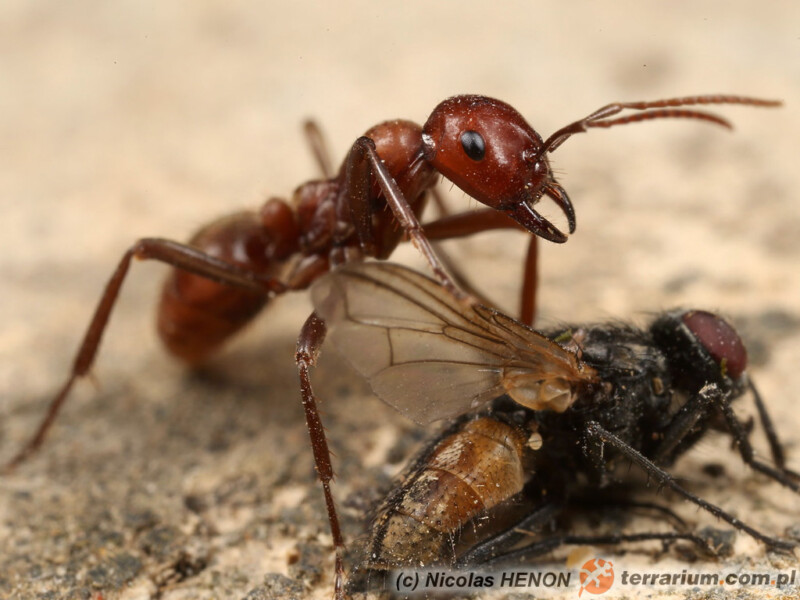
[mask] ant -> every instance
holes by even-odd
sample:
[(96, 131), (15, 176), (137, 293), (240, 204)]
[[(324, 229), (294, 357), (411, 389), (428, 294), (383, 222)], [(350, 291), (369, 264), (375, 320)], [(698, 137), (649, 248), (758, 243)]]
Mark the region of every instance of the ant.
[[(713, 552), (704, 536), (683, 532), (618, 534), (590, 536), (567, 535), (534, 539), (534, 532), (553, 520), (575, 496), (593, 497), (613, 483), (615, 465), (632, 462), (661, 488), (666, 488), (777, 551), (790, 552), (796, 544), (763, 533), (715, 505), (689, 492), (666, 469), (714, 427), (730, 434), (745, 464), (800, 495), (800, 474), (787, 467), (784, 452), (762, 398), (747, 373), (747, 351), (737, 331), (719, 315), (699, 310), (680, 310), (657, 315), (645, 330), (620, 323), (563, 327), (542, 334), (494, 309), (478, 304), (466, 304), (430, 278), (398, 265), (368, 263), (344, 266), (316, 282), (311, 293), (317, 313), (327, 322), (333, 344), (369, 383), (377, 396), (420, 425), (447, 419), (451, 422), (412, 460), (376, 513), (366, 545), (366, 569), (381, 571), (405, 566), (472, 565), (528, 559), (567, 544), (612, 544), (653, 540), (686, 540)], [(772, 466), (756, 457), (749, 439), (749, 427), (734, 414), (731, 403), (748, 392), (752, 395), (771, 451)], [(502, 521), (516, 511), (514, 526), (464, 544), (460, 534), (479, 531), (495, 518)], [(681, 521), (669, 508), (649, 505)]]
[[(501, 101), (477, 95), (461, 95), (444, 100), (435, 108), (423, 126), (404, 120), (387, 121), (372, 128), (355, 141), (339, 171), (333, 175), (317, 127), (307, 126), (307, 133), (324, 178), (299, 185), (290, 202), (270, 197), (259, 211), (239, 212), (219, 219), (202, 228), (186, 244), (160, 238), (143, 238), (134, 243), (123, 255), (106, 286), (75, 357), (71, 373), (50, 404), (47, 414), (30, 440), (8, 464), (7, 469), (15, 467), (40, 447), (76, 380), (88, 374), (99, 348), (101, 339), (133, 258), (159, 261), (174, 267), (162, 290), (158, 315), (158, 332), (169, 352), (192, 366), (201, 363), (260, 312), (272, 296), (289, 291), (306, 289), (314, 280), (336, 266), (369, 258), (387, 259), (405, 234), (424, 256), (437, 279), (456, 297), (468, 299), (434, 250), (430, 241), (465, 236), (488, 230), (510, 228), (525, 230), (533, 234), (528, 250), (522, 292), (522, 321), (534, 319), (537, 263), (536, 237), (563, 244), (568, 236), (534, 209), (543, 195), (552, 199), (565, 215), (569, 233), (575, 232), (576, 220), (572, 202), (553, 174), (546, 156), (575, 133), (654, 119), (679, 118), (702, 120), (729, 127), (729, 122), (717, 115), (685, 107), (714, 104), (735, 104), (766, 107), (779, 106), (780, 102), (737, 96), (715, 95), (610, 104), (562, 128), (544, 141), (516, 110)], [(343, 546), (330, 488), (333, 475), (328, 447), (311, 388), (309, 372), (325, 336), (325, 322), (313, 313), (301, 329), (296, 358), (304, 407), (318, 474), (322, 481), (335, 547)], [(422, 227), (419, 222), (428, 194), (441, 174), (487, 208), (446, 216)], [(337, 573), (344, 573), (337, 555)], [(639, 111), (618, 117), (624, 110)]]

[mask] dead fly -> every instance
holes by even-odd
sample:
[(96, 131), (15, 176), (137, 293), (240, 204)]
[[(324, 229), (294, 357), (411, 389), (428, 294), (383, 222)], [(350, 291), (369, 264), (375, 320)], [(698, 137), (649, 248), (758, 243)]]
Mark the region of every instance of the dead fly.
[[(798, 493), (800, 475), (786, 467), (784, 455), (763, 402), (746, 373), (747, 353), (739, 336), (724, 319), (704, 311), (677, 311), (658, 315), (646, 330), (620, 324), (566, 328), (542, 334), (495, 310), (457, 300), (435, 281), (397, 265), (371, 263), (344, 266), (317, 283), (312, 293), (317, 311), (329, 326), (333, 343), (370, 383), (377, 396), (420, 424), (453, 419), (452, 426), (434, 439), (407, 470), (375, 516), (367, 548), (369, 569), (386, 569), (401, 565), (466, 564), (533, 556), (567, 543), (616, 543), (625, 541), (686, 539), (703, 545), (701, 537), (680, 532), (583, 537), (534, 538), (520, 533), (550, 521), (576, 494), (593, 495), (612, 482), (616, 464), (638, 465), (657, 486), (667, 488), (771, 548), (786, 551), (796, 545), (766, 534), (683, 488), (666, 469), (712, 427), (729, 432), (745, 464)], [(730, 403), (750, 391), (771, 449), (772, 465), (755, 458), (746, 426), (735, 416)], [(518, 505), (523, 494), (530, 508), (511, 528), (465, 545), (458, 542), (478, 519), (506, 514), (509, 506)]]

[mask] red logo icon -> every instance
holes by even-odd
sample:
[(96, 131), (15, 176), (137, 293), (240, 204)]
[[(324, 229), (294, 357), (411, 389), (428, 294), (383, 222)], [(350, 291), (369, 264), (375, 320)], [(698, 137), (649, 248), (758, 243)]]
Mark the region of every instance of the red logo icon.
[(596, 558), (588, 561), (582, 566), (579, 574), (581, 586), (578, 596), (580, 597), (584, 591), (597, 595), (602, 594), (610, 589), (614, 580), (613, 564), (609, 561), (600, 558)]

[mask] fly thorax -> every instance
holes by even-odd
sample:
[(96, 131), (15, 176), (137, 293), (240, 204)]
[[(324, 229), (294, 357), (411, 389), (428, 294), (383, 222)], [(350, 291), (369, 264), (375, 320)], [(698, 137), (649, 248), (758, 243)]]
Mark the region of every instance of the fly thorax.
[(525, 369), (507, 368), (503, 372), (502, 383), (507, 394), (517, 403), (532, 410), (551, 410), (558, 413), (564, 412), (577, 398), (571, 385), (566, 379), (560, 378), (545, 380), (538, 378)]

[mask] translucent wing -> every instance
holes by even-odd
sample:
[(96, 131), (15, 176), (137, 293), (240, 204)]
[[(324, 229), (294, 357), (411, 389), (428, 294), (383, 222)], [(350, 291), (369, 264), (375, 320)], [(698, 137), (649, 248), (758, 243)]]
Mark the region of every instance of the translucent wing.
[[(571, 392), (573, 385), (594, 379), (594, 371), (581, 363), (573, 353), (513, 319), (485, 306), (462, 303), (431, 279), (398, 265), (373, 262), (346, 265), (319, 279), (312, 289), (312, 297), (316, 311), (326, 322), (329, 329), (328, 338), (369, 382), (377, 395), (405, 415), (422, 424), (465, 413), (504, 393), (533, 408), (565, 409), (568, 404), (542, 405), (541, 400)], [(532, 403), (523, 401), (528, 396), (534, 399)]]

